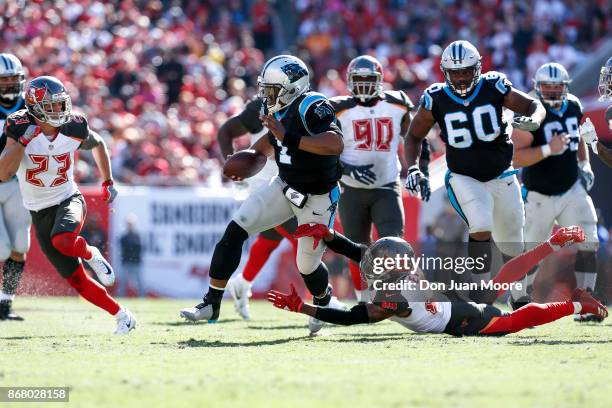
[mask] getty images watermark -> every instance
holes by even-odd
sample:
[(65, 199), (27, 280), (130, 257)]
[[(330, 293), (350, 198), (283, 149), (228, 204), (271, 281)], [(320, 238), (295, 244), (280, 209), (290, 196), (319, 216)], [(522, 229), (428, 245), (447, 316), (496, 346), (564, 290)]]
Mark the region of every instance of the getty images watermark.
[(405, 291), (426, 290), (442, 291), (457, 290), (461, 291), (468, 290), (522, 290), (523, 285), (521, 282), (503, 283), (494, 282), (489, 279), (479, 279), (475, 282), (465, 282), (453, 279), (447, 282), (430, 281), (421, 276), (421, 271), (430, 271), (447, 272), (462, 275), (467, 272), (477, 275), (483, 272), (486, 265), (486, 257), (460, 257), (418, 256), (411, 257), (407, 254), (398, 254), (393, 257), (374, 257), (373, 262), (373, 272), (376, 276), (388, 271), (395, 271), (409, 273), (406, 278), (398, 281), (387, 282), (382, 279), (373, 280), (373, 290)]

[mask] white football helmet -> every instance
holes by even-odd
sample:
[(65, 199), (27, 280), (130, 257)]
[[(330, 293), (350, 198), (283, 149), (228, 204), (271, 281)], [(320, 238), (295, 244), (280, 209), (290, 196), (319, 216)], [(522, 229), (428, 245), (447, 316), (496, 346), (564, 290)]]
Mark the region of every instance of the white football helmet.
[(309, 75), (308, 69), (305, 63), (300, 59), (294, 56), (288, 55), (281, 55), (272, 58), (266, 62), (258, 79), (259, 92), (259, 96), (264, 99), (268, 113), (275, 113), (289, 105), (296, 99), (310, 88)]
[[(480, 79), (481, 73), (481, 57), (476, 47), (469, 42), (464, 40), (461, 40), (453, 42), (445, 48), (442, 54), (440, 67), (443, 72), (447, 84), (453, 92), (462, 97), (467, 96), (474, 88)], [(449, 72), (454, 71), (461, 71), (472, 68), (472, 74), (471, 79), (454, 83), (450, 77)]]
[(605, 65), (601, 67), (598, 89), (600, 96), (599, 100), (601, 101), (612, 100), (612, 56), (607, 61)]
[[(568, 72), (560, 63), (547, 63), (539, 67), (534, 76), (533, 81), (536, 94), (543, 102), (553, 106), (560, 106), (567, 97), (569, 83), (571, 82)], [(559, 85), (559, 91), (543, 91), (541, 87), (543, 85)]]
[(8, 53), (0, 53), (0, 103), (8, 105), (14, 104), (23, 92), (25, 84), (25, 71), (20, 61), (15, 55)]

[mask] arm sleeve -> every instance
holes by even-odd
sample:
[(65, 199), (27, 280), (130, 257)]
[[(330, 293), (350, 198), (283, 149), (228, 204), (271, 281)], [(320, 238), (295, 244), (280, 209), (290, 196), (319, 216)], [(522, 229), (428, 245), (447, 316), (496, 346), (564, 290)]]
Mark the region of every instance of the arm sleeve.
[(252, 134), (260, 132), (263, 128), (263, 124), (259, 118), (261, 110), (262, 104), (261, 98), (258, 98), (251, 101), (247, 104), (245, 108), (237, 117), (244, 127)]
[(338, 232), (334, 231), (334, 237), (331, 241), (327, 241), (326, 244), (328, 248), (337, 253), (345, 256), (357, 263), (361, 261), (363, 254), (367, 248), (365, 245), (353, 242)]
[(328, 100), (322, 100), (312, 104), (304, 116), (304, 120), (308, 131), (309, 131), (314, 135), (326, 132), (336, 132), (341, 134), (341, 130), (337, 123), (334, 109)]
[(83, 150), (90, 150), (104, 143), (103, 139), (102, 138), (97, 132), (90, 130), (88, 136), (84, 139), (79, 148)]
[(345, 325), (365, 324), (369, 323), (369, 319), (366, 304), (358, 304), (347, 311), (330, 308), (323, 308), (317, 307), (315, 318), (332, 324)]

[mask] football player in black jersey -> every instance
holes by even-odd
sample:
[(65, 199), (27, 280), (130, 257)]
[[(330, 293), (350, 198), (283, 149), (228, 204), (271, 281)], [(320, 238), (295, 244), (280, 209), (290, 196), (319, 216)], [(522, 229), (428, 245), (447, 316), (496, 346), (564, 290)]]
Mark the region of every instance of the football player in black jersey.
[[(593, 203), (588, 193), (594, 183), (594, 175), (591, 169), (588, 150), (585, 141), (580, 139), (578, 128), (583, 116), (582, 105), (576, 97), (568, 92), (570, 80), (569, 74), (560, 63), (546, 63), (537, 70), (534, 77), (534, 92), (546, 108), (546, 116), (539, 129), (530, 132), (518, 129), (513, 130), (514, 155), (513, 160), (515, 166), (522, 167), (523, 195), (526, 213), (525, 226), (525, 242), (528, 249), (539, 244), (550, 235), (555, 221), (561, 226), (579, 225), (585, 233), (587, 239), (578, 245), (575, 267), (577, 287), (591, 291), (595, 289), (596, 273), (596, 253), (598, 245), (597, 228), (597, 219)], [(528, 301), (528, 288), (532, 285), (536, 271), (525, 278), (522, 291), (513, 291), (512, 299), (520, 305)]]
[[(608, 148), (600, 142), (598, 140), (595, 128), (588, 117), (587, 119), (580, 127), (580, 133), (583, 140), (592, 147), (593, 152), (598, 155), (602, 161), (610, 167), (612, 167), (612, 149)], [(598, 89), (600, 96), (599, 101), (605, 101), (612, 102), (612, 56), (607, 61), (605, 65), (601, 68)], [(605, 118), (610, 130), (612, 130), (612, 104), (606, 109)]]
[[(23, 320), (23, 318), (12, 311), (12, 303), (23, 272), (25, 261), (25, 255), (30, 246), (30, 232), (31, 218), (29, 213), (24, 206), (16, 177), (0, 183), (0, 261), (4, 261), (3, 272), (3, 284), (0, 293), (0, 320)], [(2, 129), (7, 118), (11, 114), (25, 107), (23, 95), (25, 83), (25, 70), (17, 57), (7, 53), (0, 53), (0, 129)], [(4, 150), (6, 139), (3, 135), (0, 139), (0, 153)]]
[[(216, 247), (211, 261), (209, 289), (202, 302), (195, 307), (183, 309), (180, 315), (192, 321), (203, 320), (214, 321), (218, 319), (222, 297), (228, 280), (239, 265), (243, 244), (250, 234), (255, 234), (281, 224), (295, 216), (300, 224), (315, 223), (329, 225), (333, 224), (340, 193), (338, 183), (341, 176), (339, 157), (343, 149), (342, 135), (336, 121), (334, 109), (324, 95), (310, 91), (309, 74), (305, 63), (295, 56), (281, 55), (267, 61), (259, 78), (260, 95), (265, 101), (260, 118), (269, 132), (255, 143), (251, 148), (267, 156), (274, 156), (279, 169), (279, 175), (273, 178), (268, 184), (252, 193), (239, 208)], [(324, 249), (324, 245), (315, 245), (312, 237), (299, 238), (296, 263), (308, 289), (313, 294), (315, 303), (322, 306), (336, 306), (328, 280), (328, 271), (321, 259)], [(324, 323), (312, 317), (309, 322), (310, 332), (318, 332)]]
[[(292, 244), (294, 253), (297, 253), (297, 242), (291, 235), (297, 226), (297, 219), (293, 217), (281, 225), (280, 225), (260, 233), (250, 248), (248, 258), (241, 274), (237, 274), (230, 279), (226, 288), (233, 298), (236, 311), (246, 320), (250, 319), (249, 297), (251, 296), (251, 287), (254, 280), (273, 252), (280, 244), (284, 237)], [(229, 157), (234, 153), (233, 140), (249, 133), (252, 145), (267, 132), (259, 118), (263, 102), (263, 98), (253, 98), (239, 114), (228, 119), (219, 129), (218, 139), (223, 157)], [(273, 158), (269, 158), (264, 168), (255, 176), (240, 183), (246, 183), (248, 190), (252, 192), (263, 185), (268, 183), (272, 177), (278, 174), (278, 169)]]
[[(404, 214), (399, 176), (401, 168), (398, 152), (399, 145), (406, 135), (411, 118), (410, 113), (414, 107), (409, 97), (402, 91), (383, 91), (383, 69), (381, 63), (373, 56), (363, 55), (355, 58), (349, 63), (347, 70), (347, 84), (350, 95), (331, 98), (330, 101), (336, 112), (336, 116), (341, 126), (344, 140), (344, 150), (340, 158), (343, 167), (342, 194), (339, 206), (339, 212), (344, 232), (349, 239), (366, 245), (371, 242), (372, 224), (374, 224), (379, 237), (395, 236), (404, 237)], [(364, 299), (366, 292), (357, 263), (349, 262), (349, 268), (358, 301)], [(426, 175), (429, 161), (429, 147), (424, 139), (420, 165), (421, 169)], [(426, 202), (429, 198), (429, 186), (427, 178), (421, 180), (421, 195)]]
[(489, 261), (480, 272), (472, 277), (474, 281), (488, 281), (490, 277), (490, 239), (494, 238), (505, 258), (517, 255), (523, 251), (523, 229), (524, 215), (519, 183), (511, 164), (513, 149), (502, 113), (504, 107), (523, 115), (514, 120), (514, 126), (530, 132), (538, 129), (547, 112), (539, 101), (515, 89), (503, 73), (491, 72), (481, 75), (481, 58), (476, 48), (468, 41), (454, 41), (443, 51), (441, 62), (441, 69), (445, 77), (445, 83), (436, 83), (427, 88), (421, 98), (419, 107), (409, 129), (406, 156), (410, 168), (407, 180), (407, 189), (416, 192), (424, 176), (417, 165), (422, 141), (435, 123), (439, 124), (442, 138), (447, 145), (446, 158), (449, 170), (446, 176), (446, 184), (450, 202), (469, 227), (468, 254), (474, 258), (483, 257)]

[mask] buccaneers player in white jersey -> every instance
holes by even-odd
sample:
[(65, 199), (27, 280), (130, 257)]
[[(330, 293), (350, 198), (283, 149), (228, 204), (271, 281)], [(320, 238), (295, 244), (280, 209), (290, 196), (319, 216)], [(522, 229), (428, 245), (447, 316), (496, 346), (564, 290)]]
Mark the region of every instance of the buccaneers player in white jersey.
[(109, 155), (105, 144), (99, 135), (89, 128), (84, 116), (72, 113), (71, 98), (58, 78), (43, 76), (31, 80), (25, 94), (26, 108), (9, 115), (4, 126), (3, 132), (6, 138), (6, 146), (0, 158), (0, 180), (7, 180), (17, 174), (24, 205), (30, 212), (38, 241), (44, 253), (56, 269), (82, 297), (116, 317), (117, 327), (115, 334), (126, 334), (136, 326), (136, 319), (127, 309), (123, 308), (108, 294), (106, 290), (85, 272), (81, 259), (88, 263), (105, 286), (113, 285), (115, 279), (113, 269), (96, 247), (88, 245), (84, 238), (78, 235), (82, 227), (86, 212), (85, 202), (74, 180), (73, 165), (77, 149), (91, 150), (103, 180), (103, 197), (108, 204), (118, 195), (113, 185)]
[[(383, 67), (377, 59), (368, 55), (362, 55), (352, 59), (347, 68), (347, 86), (350, 96), (341, 96), (330, 99), (343, 133), (344, 149), (340, 158), (343, 170), (343, 175), (341, 181), (342, 193), (339, 205), (339, 212), (344, 232), (349, 239), (366, 244), (371, 242), (372, 223), (374, 224), (379, 237), (391, 236), (402, 237), (404, 233), (404, 214), (399, 176), (401, 168), (398, 153), (400, 141), (403, 141), (410, 124), (410, 112), (414, 107), (409, 97), (402, 91), (383, 91)], [(361, 300), (364, 290), (358, 266), (351, 262), (349, 267), (358, 300)], [(424, 139), (420, 164), (421, 170), (426, 174), (429, 161), (428, 143)], [(429, 182), (424, 176), (420, 190), (424, 201), (429, 199)]]

